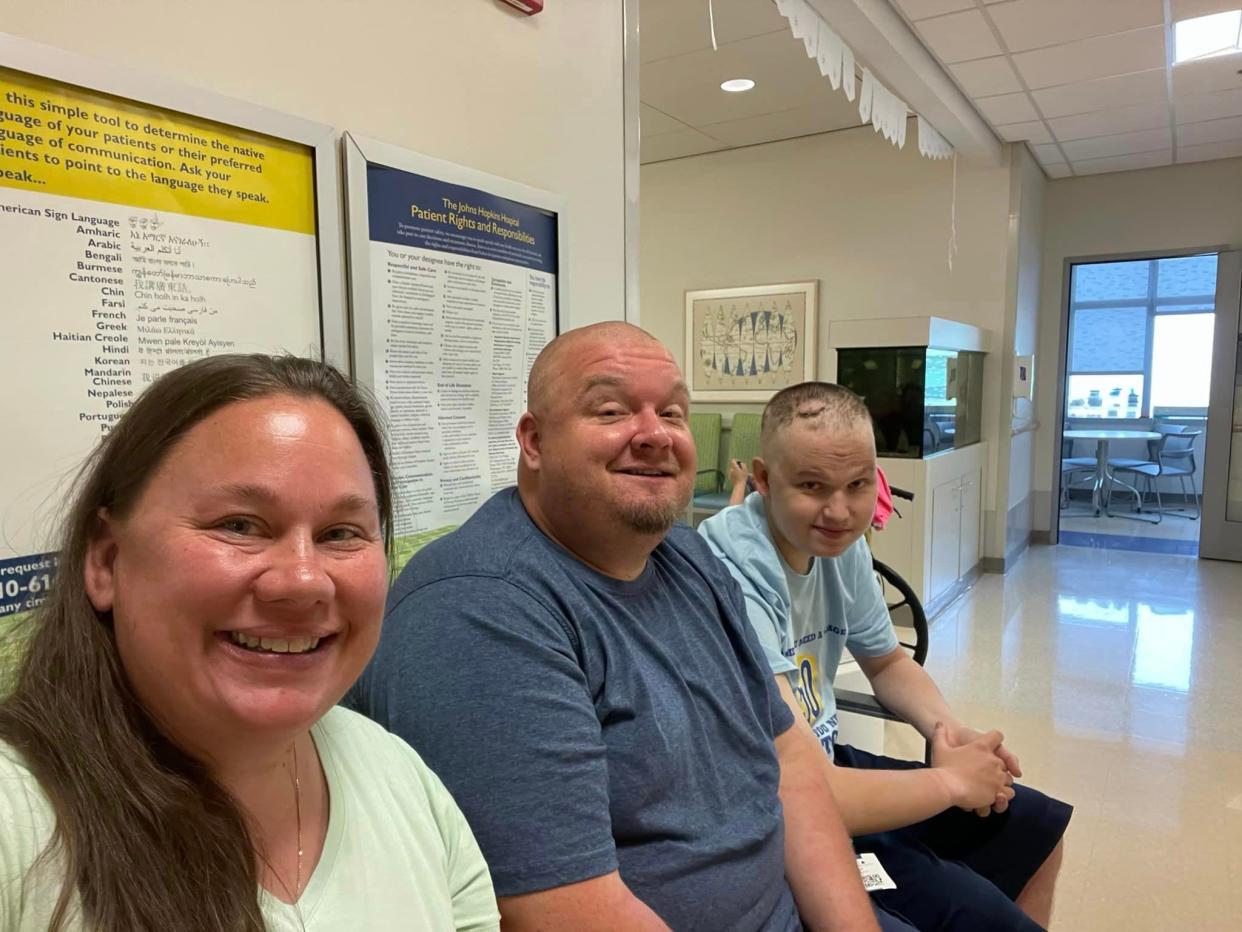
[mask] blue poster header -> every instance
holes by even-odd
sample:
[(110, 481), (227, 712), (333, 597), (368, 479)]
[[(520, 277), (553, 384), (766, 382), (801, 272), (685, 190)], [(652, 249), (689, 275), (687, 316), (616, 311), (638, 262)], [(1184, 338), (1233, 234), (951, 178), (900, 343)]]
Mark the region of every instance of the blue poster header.
[(28, 611), (35, 608), (43, 602), (53, 581), (59, 560), (57, 552), (49, 552), (0, 560), (0, 617)]
[(558, 271), (557, 214), (476, 189), (369, 162), (367, 172), (370, 240), (506, 263), (556, 275)]

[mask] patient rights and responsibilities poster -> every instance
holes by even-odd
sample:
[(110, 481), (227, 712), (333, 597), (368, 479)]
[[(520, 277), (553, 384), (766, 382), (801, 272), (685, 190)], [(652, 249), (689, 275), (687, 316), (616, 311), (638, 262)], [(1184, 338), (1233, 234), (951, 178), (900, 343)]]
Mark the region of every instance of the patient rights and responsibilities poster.
[(56, 569), (51, 535), (79, 464), (145, 387), (163, 372), (208, 354), (261, 351), (322, 354), (313, 148), (0, 66), (0, 433), (0, 625), (40, 602)]
[(397, 536), (408, 550), (464, 521), (491, 493), (515, 483), (518, 454), (514, 428), (526, 405), (526, 378), (536, 354), (558, 333), (558, 213), (487, 189), (369, 161), (365, 170), (370, 301), (369, 368), (373, 386), (387, 412), (398, 495)]

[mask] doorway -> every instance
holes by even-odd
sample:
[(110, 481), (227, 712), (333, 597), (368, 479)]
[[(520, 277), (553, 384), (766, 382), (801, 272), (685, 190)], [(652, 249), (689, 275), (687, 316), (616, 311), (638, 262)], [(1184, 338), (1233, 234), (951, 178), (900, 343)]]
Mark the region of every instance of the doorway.
[(1218, 254), (1075, 260), (1067, 263), (1067, 316), (1058, 491), (1058, 538), (1063, 545), (1198, 556), (1217, 296)]

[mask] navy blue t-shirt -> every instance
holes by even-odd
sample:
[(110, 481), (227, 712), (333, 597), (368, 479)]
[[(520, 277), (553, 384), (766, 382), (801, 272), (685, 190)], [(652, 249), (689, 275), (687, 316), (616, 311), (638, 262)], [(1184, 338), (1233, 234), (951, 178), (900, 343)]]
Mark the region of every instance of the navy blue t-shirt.
[(410, 742), (445, 783), (471, 824), (502, 897), (580, 882), (618, 869), (627, 886), (675, 930), (790, 932), (801, 928), (784, 874), (782, 809), (778, 798), (779, 768), (772, 739), (793, 724), (746, 618), (739, 587), (701, 539), (688, 528), (675, 528), (651, 555), (642, 576), (628, 583), (599, 574), (547, 538), (530, 520), (514, 488), (497, 493), (461, 529), (419, 551), (393, 586), (379, 649), (346, 702)]

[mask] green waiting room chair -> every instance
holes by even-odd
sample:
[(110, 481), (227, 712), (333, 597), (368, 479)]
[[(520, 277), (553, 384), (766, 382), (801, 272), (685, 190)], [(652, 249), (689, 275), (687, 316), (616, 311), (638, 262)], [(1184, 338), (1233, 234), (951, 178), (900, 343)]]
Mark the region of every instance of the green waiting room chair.
[[(736, 413), (732, 417), (727, 456), (723, 465), (720, 456), (720, 414), (701, 414), (691, 413), (691, 429), (699, 459), (699, 468), (691, 507), (692, 511), (713, 513), (728, 506), (731, 490), (727, 484), (727, 469), (723, 468), (730, 460), (741, 459), (748, 467), (759, 452), (761, 413)], [(701, 428), (695, 421), (699, 418), (703, 419)]]

